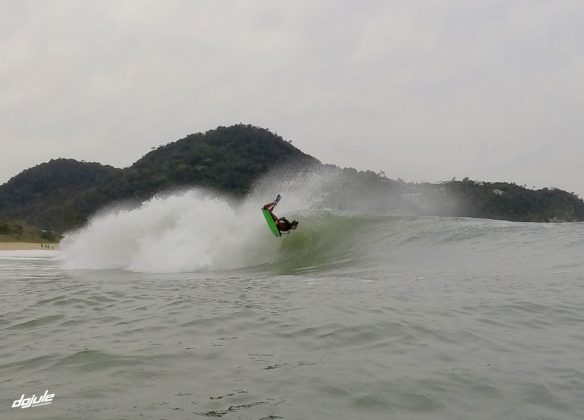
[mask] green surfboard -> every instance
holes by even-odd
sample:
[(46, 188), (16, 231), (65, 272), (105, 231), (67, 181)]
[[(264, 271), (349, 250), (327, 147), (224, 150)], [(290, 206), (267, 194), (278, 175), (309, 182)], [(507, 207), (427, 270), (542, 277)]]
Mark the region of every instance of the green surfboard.
[(262, 212), (265, 218), (269, 228), (276, 237), (280, 237), (282, 235), (281, 234), (276, 225), (276, 224), (268, 210), (262, 209)]

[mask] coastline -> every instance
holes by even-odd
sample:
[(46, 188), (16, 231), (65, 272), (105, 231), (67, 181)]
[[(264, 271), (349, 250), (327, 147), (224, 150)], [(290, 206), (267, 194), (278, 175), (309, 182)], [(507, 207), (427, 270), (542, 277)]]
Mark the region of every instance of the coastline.
[(0, 242), (0, 251), (10, 251), (33, 250), (54, 250), (58, 249), (58, 244), (50, 243), (52, 244), (43, 243), (19, 242)]

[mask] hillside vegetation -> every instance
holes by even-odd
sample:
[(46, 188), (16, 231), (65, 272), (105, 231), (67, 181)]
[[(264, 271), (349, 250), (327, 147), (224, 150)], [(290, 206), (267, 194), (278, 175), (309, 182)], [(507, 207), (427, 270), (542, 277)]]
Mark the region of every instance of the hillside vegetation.
[(120, 201), (139, 202), (167, 189), (198, 186), (217, 190), (241, 197), (250, 191), (254, 181), (269, 170), (284, 165), (294, 169), (321, 164), (318, 160), (302, 152), (280, 137), (265, 129), (247, 125), (237, 125), (230, 127), (222, 127), (203, 133), (194, 134), (151, 151), (128, 168), (119, 169), (94, 163), (79, 162), (71, 159), (58, 159), (27, 169), (0, 187), (0, 216), (13, 221), (13, 224), (25, 223), (48, 231), (60, 233), (81, 226), (99, 209), (109, 204)]
[(0, 241), (37, 237), (45, 240), (57, 238), (62, 232), (82, 226), (100, 208), (121, 201), (139, 203), (165, 190), (197, 186), (226, 193), (236, 197), (244, 197), (261, 176), (278, 167), (286, 167), (291, 171), (309, 168), (320, 168), (339, 173), (340, 183), (332, 188), (326, 206), (344, 209), (355, 208), (362, 200), (354, 200), (355, 193), (368, 202), (375, 202), (378, 211), (426, 215), (461, 216), (521, 221), (547, 222), (552, 221), (584, 221), (584, 202), (574, 194), (556, 189), (531, 190), (514, 184), (475, 182), (468, 179), (437, 184), (414, 184), (388, 178), (370, 171), (361, 172), (350, 168), (341, 169), (333, 165), (322, 165), (317, 159), (302, 152), (276, 134), (264, 129), (248, 125), (235, 125), (190, 135), (180, 140), (166, 144), (148, 153), (128, 168), (119, 169), (97, 163), (80, 162), (70, 159), (56, 159), (25, 170), (0, 187)]

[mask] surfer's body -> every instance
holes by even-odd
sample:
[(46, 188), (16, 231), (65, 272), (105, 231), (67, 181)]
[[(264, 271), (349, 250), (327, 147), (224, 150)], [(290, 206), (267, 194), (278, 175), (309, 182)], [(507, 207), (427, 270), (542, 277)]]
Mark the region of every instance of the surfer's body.
[(278, 218), (273, 212), (274, 207), (278, 204), (281, 196), (278, 193), (276, 200), (263, 206), (263, 210), (268, 211), (276, 225), (279, 232), (287, 232), (296, 229), (299, 223), (295, 220), (291, 221), (293, 222), (288, 221), (285, 217)]
[(276, 204), (277, 203), (273, 202), (267, 204), (263, 206), (263, 209), (269, 211), (277, 227), (280, 232), (285, 232), (290, 230), (295, 229), (298, 223), (297, 221), (290, 222), (284, 217), (278, 218), (272, 211)]

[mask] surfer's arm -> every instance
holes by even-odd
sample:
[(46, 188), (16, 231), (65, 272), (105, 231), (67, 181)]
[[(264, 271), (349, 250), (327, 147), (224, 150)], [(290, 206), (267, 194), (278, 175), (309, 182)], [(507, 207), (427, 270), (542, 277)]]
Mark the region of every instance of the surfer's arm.
[(275, 202), (270, 202), (272, 203), (265, 204), (263, 207), (263, 209), (267, 210), (271, 212), (273, 212), (272, 211), (276, 204)]

